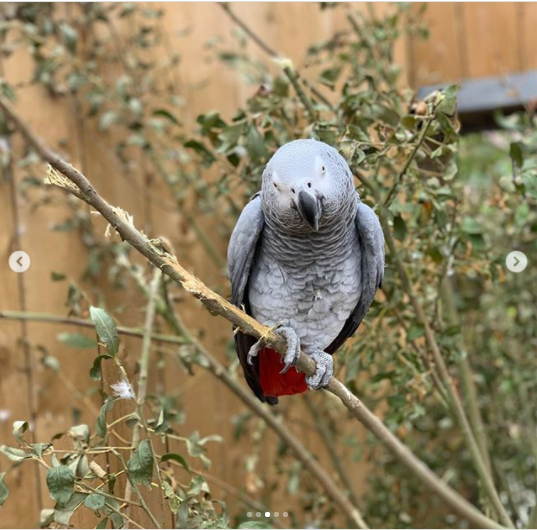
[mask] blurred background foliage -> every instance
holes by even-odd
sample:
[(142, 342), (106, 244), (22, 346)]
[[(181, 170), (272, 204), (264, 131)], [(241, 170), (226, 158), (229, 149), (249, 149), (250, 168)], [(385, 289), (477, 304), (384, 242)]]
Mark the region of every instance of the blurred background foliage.
[[(456, 113), (456, 86), (418, 102), (400, 80), (401, 67), (394, 63), (394, 44), (403, 31), (427, 38), (421, 10), (401, 3), (382, 16), (330, 3), (318, 8), (346, 10), (348, 29), (303, 51), (309, 74), (268, 48), (266, 61), (250, 55), (247, 45), (253, 39), (246, 28), (236, 30), (233, 43), (214, 38), (206, 46), (211, 55), (232, 70), (251, 95), (242, 108), (209, 110), (197, 117), (195, 129), (183, 125), (186, 102), (181, 93), (180, 60), (160, 22), (162, 11), (147, 4), (93, 3), (68, 7), (60, 4), (8, 3), (1, 5), (0, 48), (4, 58), (16, 53), (32, 60), (33, 77), (28, 83), (42, 86), (54, 100), (65, 100), (118, 168), (110, 178), (127, 178), (141, 164), (167, 188), (167, 197), (153, 196), (161, 210), (180, 213), (186, 227), (223, 274), (212, 287), (225, 294), (225, 245), (244, 203), (259, 189), (263, 167), (278, 147), (293, 139), (312, 137), (336, 146), (349, 162), (363, 201), (373, 206), (394, 239), (387, 255), (385, 283), (355, 339), (336, 355), (336, 375), (386, 422), (393, 431), (443, 479), (494, 518), (494, 512), (481, 487), (473, 461), (425, 338), (425, 326), (409, 299), (416, 296), (460, 393), (506, 509), (518, 527), (536, 523), (537, 455), (536, 428), (536, 276), (531, 260), (537, 249), (537, 138), (535, 106), (511, 115), (496, 115), (497, 130), (461, 136)], [(466, 525), (423, 488), (371, 435), (359, 436), (343, 409), (321, 394), (284, 400), (276, 414), (285, 419), (303, 421), (322, 434), (339, 485), (356, 501), (346, 470), (346, 457), (362, 464), (368, 487), (357, 503), (370, 527), (399, 528)], [(132, 290), (147, 298), (151, 271), (132, 257), (128, 246), (96, 232), (90, 212), (77, 199), (59, 194), (43, 184), (44, 168), (33, 151), (21, 147), (15, 159), (11, 153), (13, 131), (1, 115), (2, 165), (25, 173), (16, 190), (35, 207), (68, 204), (71, 214), (51, 230), (77, 232), (90, 253), (82, 278), (74, 279), (52, 272), (52, 280), (66, 282), (68, 316), (87, 317), (91, 304), (106, 307), (117, 317), (122, 309), (109, 306), (108, 289)], [(296, 527), (341, 527), (344, 522), (330, 498), (283, 443), (272, 452), (270, 465), (260, 465), (265, 423), (248, 410), (232, 418), (237, 439), (249, 438), (250, 450), (242, 461), (249, 481), (243, 491), (271, 510), (277, 490), (292, 499), (291, 522)], [(251, 523), (241, 496), (231, 509), (212, 499), (202, 472), (182, 483), (162, 460), (162, 481), (177, 527), (273, 526), (275, 519)], [(234, 440), (185, 432), (182, 402), (155, 389), (143, 412), (123, 419), (129, 426), (146, 421), (162, 444), (176, 437), (184, 441), (186, 454), (206, 470), (210, 464), (203, 446), (208, 442), (234, 444)], [(167, 333), (185, 337), (178, 315), (184, 310), (179, 289), (163, 281), (156, 303), (156, 318)], [(207, 363), (186, 337), (184, 345), (173, 346), (179, 366), (189, 375)], [(504, 271), (505, 256), (516, 248), (530, 256), (529, 268), (520, 276)], [(98, 427), (106, 424), (107, 401), (97, 419), (97, 435), (74, 448), (83, 453), (100, 448), (105, 437)], [(125, 510), (106, 508), (101, 523), (122, 526)], [(2, 94), (15, 100), (25, 84), (3, 81)], [(62, 501), (42, 518), (45, 525), (61, 523)], [(231, 340), (224, 359), (229, 370), (240, 379)], [(64, 333), (63, 341), (74, 347), (89, 347), (77, 333)], [(41, 351), (41, 360), (49, 370), (61, 370), (51, 352)], [(84, 490), (75, 509), (93, 509)], [(106, 286), (86, 292), (79, 280)], [(163, 369), (163, 351), (155, 349), (157, 369)], [(91, 485), (91, 469), (78, 477)], [(27, 445), (31, 459), (43, 458)], [(401, 276), (400, 267), (406, 272), (411, 292)], [(150, 224), (141, 228), (155, 238)], [(181, 454), (175, 461), (189, 468)], [(177, 248), (180, 259), (189, 248)]]

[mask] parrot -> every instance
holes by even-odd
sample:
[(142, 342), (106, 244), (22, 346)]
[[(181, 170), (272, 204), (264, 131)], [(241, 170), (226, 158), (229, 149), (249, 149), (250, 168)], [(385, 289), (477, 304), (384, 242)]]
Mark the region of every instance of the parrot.
[[(382, 283), (384, 272), (384, 235), (378, 218), (372, 209), (362, 202), (354, 184), (352, 173), (346, 161), (335, 148), (315, 139), (299, 139), (280, 146), (263, 170), (261, 189), (243, 209), (232, 232), (228, 247), (228, 274), (231, 285), (231, 302), (264, 325), (274, 328), (286, 339), (287, 349), (284, 356), (264, 345), (263, 341), (235, 330), (235, 347), (247, 384), (260, 401), (276, 406), (279, 396), (287, 396), (325, 387), (333, 373), (333, 354), (356, 332)], [(302, 350), (316, 363), (316, 371), (310, 377), (294, 368)]]

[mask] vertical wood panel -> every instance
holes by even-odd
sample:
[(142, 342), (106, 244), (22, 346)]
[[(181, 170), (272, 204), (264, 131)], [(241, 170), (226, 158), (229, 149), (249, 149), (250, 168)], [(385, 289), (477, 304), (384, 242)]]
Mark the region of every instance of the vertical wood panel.
[[(460, 25), (462, 21), (458, 20), (456, 3), (429, 3), (424, 16), (430, 34), (427, 40), (414, 35), (411, 40), (412, 56), (413, 60), (412, 69), (415, 73), (413, 81), (415, 86), (420, 86), (439, 83), (446, 80), (455, 81), (459, 80), (463, 77), (462, 56), (463, 50), (461, 44)], [(416, 4), (415, 11), (420, 8)]]
[(520, 60), (520, 47), (517, 22), (517, 3), (498, 3), (484, 2), (482, 3), (464, 3), (464, 21), (466, 32), (468, 76), (472, 78), (491, 75), (498, 75), (519, 71), (521, 67)]
[(522, 61), (522, 70), (537, 69), (537, 3), (533, 2), (517, 4), (518, 9), (520, 14), (518, 20), (518, 31), (520, 31), (522, 47), (521, 51)]

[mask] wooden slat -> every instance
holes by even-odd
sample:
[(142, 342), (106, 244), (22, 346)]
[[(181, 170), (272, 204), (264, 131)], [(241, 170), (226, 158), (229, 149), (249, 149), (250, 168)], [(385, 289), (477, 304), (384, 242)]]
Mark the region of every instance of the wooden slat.
[[(417, 35), (412, 35), (410, 44), (412, 64), (408, 64), (408, 68), (413, 74), (411, 82), (414, 87), (438, 83), (445, 81), (459, 81), (463, 76), (462, 57), (464, 52), (461, 37), (461, 22), (457, 15), (457, 5), (451, 2), (445, 3), (429, 3), (423, 16), (424, 21), (430, 32), (429, 38), (425, 39)], [(416, 4), (412, 6), (415, 13), (420, 9), (420, 5)]]
[(516, 3), (500, 3), (484, 2), (482, 3), (464, 3), (463, 7), (465, 31), (466, 49), (467, 56), (466, 61), (468, 68), (466, 76), (471, 78), (517, 72), (521, 70), (519, 32), (517, 11), (518, 7)]
[(537, 68), (537, 3), (535, 2), (517, 4), (519, 16), (518, 17), (518, 26), (521, 38), (521, 54), (522, 68), (524, 71)]

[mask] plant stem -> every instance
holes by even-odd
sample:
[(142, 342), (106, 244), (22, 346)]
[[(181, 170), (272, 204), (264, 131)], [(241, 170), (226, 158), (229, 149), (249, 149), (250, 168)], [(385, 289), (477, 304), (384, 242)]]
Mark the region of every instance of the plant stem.
[(446, 389), (450, 404), (460, 426), (469, 449), (477, 472), (485, 490), (498, 516), (503, 524), (509, 527), (515, 527), (503, 505), (496, 489), (491, 475), (488, 470), (476, 440), (457, 390), (448, 370), (436, 338), (423, 309), (417, 298), (397, 250), (394, 239), (384, 215), (381, 220), (387, 245), (399, 275), (404, 290), (407, 294), (419, 320), (424, 327), (426, 340), (432, 354), (441, 379)]
[[(210, 289), (178, 263), (177, 259), (154, 246), (136, 227), (119, 216), (116, 210), (100, 196), (87, 178), (71, 165), (63, 160), (47, 147), (42, 140), (33, 133), (6, 99), (0, 95), (0, 108), (15, 125), (27, 141), (41, 157), (78, 187), (84, 200), (103, 216), (123, 239), (201, 302), (212, 313), (224, 317), (244, 333), (263, 340), (268, 346), (281, 353), (286, 351), (287, 344), (284, 338), (272, 329), (261, 324)], [(376, 436), (412, 473), (432, 491), (438, 494), (453, 511), (474, 525), (484, 528), (498, 528), (498, 523), (487, 517), (445, 483), (383, 424), (348, 388), (332, 376), (326, 389), (338, 397), (351, 414)], [(301, 453), (305, 448), (270, 414), (266, 413), (265, 408), (249, 394), (246, 398), (246, 390), (230, 377), (220, 364), (213, 361), (214, 374), (232, 388), (238, 396), (276, 429), (301, 460), (308, 463), (309, 468), (325, 486), (342, 509), (346, 508), (357, 522), (356, 510), (331, 479), (309, 453)], [(399, 259), (398, 263), (411, 294), (419, 319), (424, 320), (426, 335), (437, 362), (437, 356), (451, 384), (448, 390), (456, 393), (423, 311), (414, 296), (407, 276)], [(312, 376), (316, 369), (315, 362), (301, 351), (296, 367), (302, 372)], [(477, 446), (469, 428), (470, 438), (473, 442), (472, 453), (477, 452), (478, 461), (483, 463)], [(390, 246), (395, 247), (392, 234), (388, 231)], [(488, 487), (495, 493), (493, 485), (488, 482)], [(466, 419), (462, 408), (462, 420)], [(502, 516), (502, 521), (510, 519)], [(485, 471), (484, 478), (489, 478)]]
[(154, 515), (149, 508), (145, 500), (141, 494), (138, 487), (131, 479), (127, 470), (127, 465), (122, 455), (118, 451), (113, 450), (114, 455), (120, 460), (125, 470), (127, 476), (128, 482), (137, 496), (143, 509), (151, 520), (154, 526), (154, 528), (161, 529), (162, 527)]
[(382, 209), (384, 212), (389, 207), (396, 193), (399, 186), (409, 169), (411, 164), (425, 139), (430, 126), (435, 116), (429, 116), (425, 124), (422, 124), (422, 128), (417, 141), (401, 172), (398, 175), (393, 185), (389, 191), (383, 204)]
[[(95, 329), (95, 324), (90, 320), (67, 317), (63, 317), (51, 314), (19, 311), (0, 311), (0, 319), (41, 322), (57, 324), (77, 326)], [(158, 342), (177, 344), (184, 344), (185, 340), (181, 337), (156, 333), (151, 333), (151, 339)], [(117, 328), (119, 334), (141, 338), (144, 336), (144, 331), (134, 328), (119, 326)]]
[[(234, 13), (228, 3), (220, 2), (219, 5), (238, 26), (266, 53), (276, 60), (282, 59), (278, 53), (268, 45), (247, 25)], [(312, 121), (315, 117), (315, 112), (313, 104), (309, 98), (305, 93), (299, 83), (300, 76), (297, 70), (289, 64), (283, 67), (284, 72), (293, 86), (299, 98), (302, 102), (308, 114), (308, 116)]]
[[(489, 449), (483, 421), (478, 402), (478, 397), (472, 370), (467, 352), (458, 363), (461, 372), (465, 401), (468, 408), (468, 413), (473, 432), (488, 470), (491, 472), (491, 465)], [(453, 297), (453, 286), (449, 277), (446, 277), (442, 285), (443, 296), (448, 322), (450, 326), (460, 325), (455, 304)]]
[[(134, 426), (133, 430), (131, 446), (136, 450), (140, 442), (142, 426), (146, 426), (143, 408), (144, 408), (147, 389), (147, 384), (149, 372), (149, 365), (152, 341), (151, 335), (153, 330), (155, 315), (155, 308), (160, 284), (162, 277), (161, 269), (155, 268), (149, 288), (145, 322), (139, 366), (139, 371), (137, 401), (137, 409), (139, 420)], [(158, 466), (158, 462), (155, 461), (160, 488), (161, 513), (164, 514), (164, 510), (160, 472)], [(125, 494), (125, 498), (130, 501), (132, 494), (132, 482), (129, 480), (126, 485)], [(148, 438), (153, 455), (155, 455), (154, 448), (151, 439)], [(127, 506), (127, 515), (130, 515), (130, 508)]]
[[(305, 402), (314, 421), (317, 430), (320, 435), (329, 454), (332, 464), (338, 475), (343, 485), (346, 489), (352, 502), (356, 506), (360, 505), (351, 483), (348, 475), (343, 467), (341, 459), (336, 450), (333, 435), (331, 430), (324, 418), (323, 414), (318, 411), (309, 393), (305, 393), (304, 398)], [(366, 525), (365, 520), (362, 524)]]

